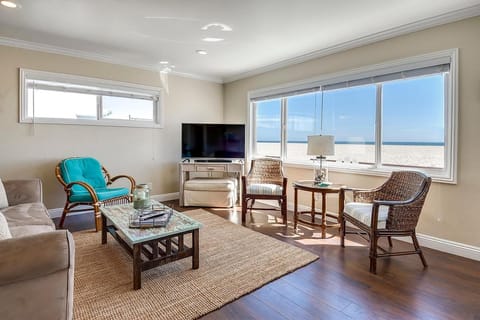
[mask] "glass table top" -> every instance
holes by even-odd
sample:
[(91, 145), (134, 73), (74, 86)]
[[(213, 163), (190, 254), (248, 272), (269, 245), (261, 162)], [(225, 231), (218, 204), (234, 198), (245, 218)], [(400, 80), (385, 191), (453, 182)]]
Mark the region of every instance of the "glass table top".
[[(166, 236), (189, 231), (201, 228), (202, 224), (195, 220), (173, 209), (172, 215), (168, 223), (165, 227), (159, 227), (139, 229), (129, 227), (130, 219), (137, 211), (133, 207), (133, 203), (100, 207), (102, 214), (107, 218), (107, 222), (110, 221), (126, 239), (130, 244), (134, 244), (160, 238)], [(167, 207), (157, 202), (156, 202), (153, 204)]]
[(300, 187), (316, 189), (320, 189), (339, 190), (346, 186), (341, 184), (323, 183), (321, 184), (317, 183), (313, 180), (299, 180), (301, 181), (296, 181), (293, 183), (294, 187)]

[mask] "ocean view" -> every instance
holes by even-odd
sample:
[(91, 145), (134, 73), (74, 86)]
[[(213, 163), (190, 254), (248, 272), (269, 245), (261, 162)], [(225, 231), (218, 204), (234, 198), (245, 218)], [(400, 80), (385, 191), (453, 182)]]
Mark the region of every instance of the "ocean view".
[[(385, 142), (382, 146), (382, 163), (385, 165), (399, 165), (414, 166), (432, 168), (444, 168), (444, 143), (418, 142)], [(353, 164), (360, 163), (374, 163), (375, 159), (375, 148), (373, 142), (369, 143), (335, 142), (335, 155), (326, 157), (329, 160)], [(287, 159), (295, 161), (307, 161), (313, 157), (307, 155), (307, 142), (287, 142)], [(263, 155), (280, 156), (280, 142), (257, 142), (257, 153)]]

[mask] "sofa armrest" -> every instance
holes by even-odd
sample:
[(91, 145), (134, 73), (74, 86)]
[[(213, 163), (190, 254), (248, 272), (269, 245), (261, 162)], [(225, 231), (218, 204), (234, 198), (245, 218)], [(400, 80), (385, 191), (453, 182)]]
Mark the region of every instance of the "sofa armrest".
[(42, 277), (42, 276), (51, 274), (61, 270), (74, 268), (74, 253), (75, 255), (74, 242), (71, 233), (66, 230), (58, 230), (56, 231), (41, 233), (29, 236), (8, 239), (0, 241), (0, 250), (2, 258), (0, 260), (0, 286)]
[(9, 205), (11, 206), (19, 204), (26, 203), (43, 202), (42, 183), (40, 179), (25, 179), (21, 180), (2, 180), (5, 188)]

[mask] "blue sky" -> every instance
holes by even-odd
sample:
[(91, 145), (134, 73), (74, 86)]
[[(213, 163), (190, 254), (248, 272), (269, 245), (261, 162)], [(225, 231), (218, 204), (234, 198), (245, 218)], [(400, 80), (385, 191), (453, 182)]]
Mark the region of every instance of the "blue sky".
[[(343, 89), (324, 91), (323, 96), (323, 124), (321, 120), (322, 93), (312, 93), (288, 98), (287, 124), (288, 128), (288, 141), (306, 141), (306, 136), (314, 134), (333, 134), (337, 141), (364, 142), (374, 142), (375, 130), (376, 85), (368, 85)], [(382, 133), (384, 142), (444, 142), (444, 82), (442, 74), (424, 77), (387, 82), (383, 84), (382, 92), (383, 110), (383, 120)], [(280, 141), (280, 99), (260, 102), (257, 114), (257, 141)]]

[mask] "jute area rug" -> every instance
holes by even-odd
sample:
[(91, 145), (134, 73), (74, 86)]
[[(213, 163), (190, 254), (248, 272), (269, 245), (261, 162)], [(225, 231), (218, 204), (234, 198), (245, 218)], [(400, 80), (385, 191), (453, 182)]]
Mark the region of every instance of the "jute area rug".
[[(191, 257), (171, 263), (142, 273), (142, 289), (133, 291), (131, 258), (112, 237), (108, 236), (108, 242), (105, 246), (101, 244), (101, 232), (86, 231), (74, 233), (76, 252), (74, 299), (74, 316), (75, 320), (95, 319), (194, 319), (206, 314), (260, 287), (265, 284), (317, 259), (317, 255), (233, 223), (200, 209), (184, 213), (204, 224), (200, 231), (200, 269), (191, 270)], [(186, 244), (192, 243), (187, 239)]]

